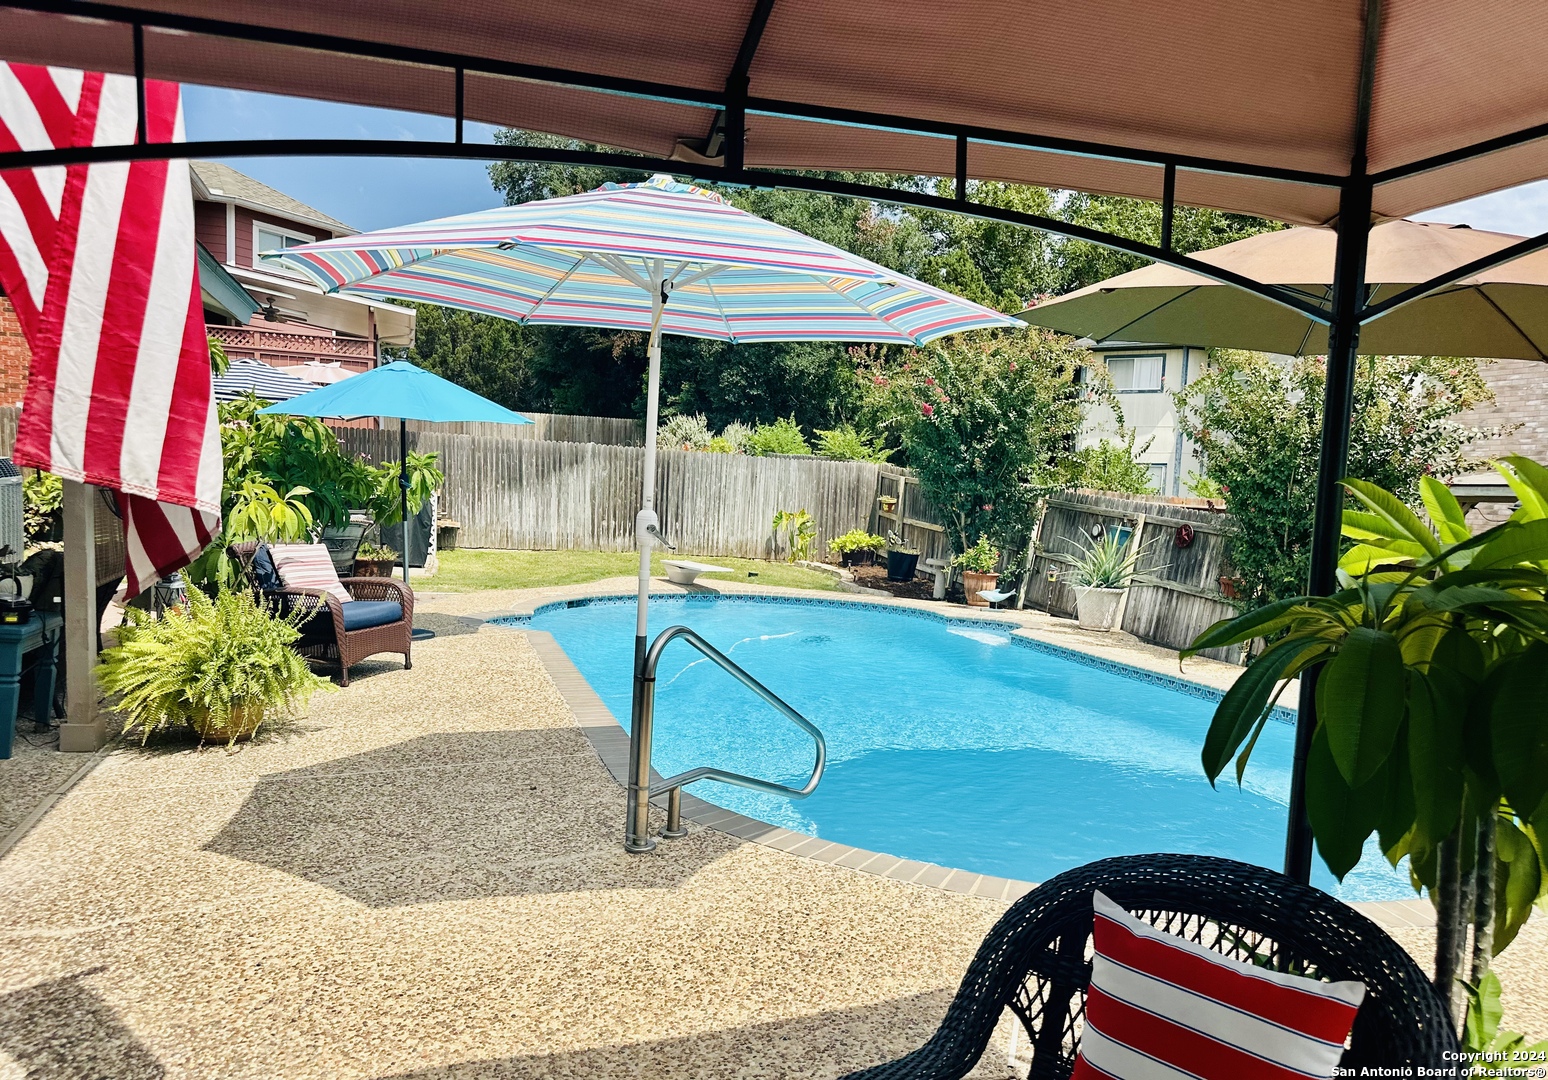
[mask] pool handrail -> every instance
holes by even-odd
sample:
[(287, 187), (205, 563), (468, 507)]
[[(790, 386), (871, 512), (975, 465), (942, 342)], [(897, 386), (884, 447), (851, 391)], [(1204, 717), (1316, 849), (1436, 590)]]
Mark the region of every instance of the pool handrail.
[[(681, 787), (705, 778), (762, 792), (799, 799), (809, 796), (817, 787), (826, 765), (826, 741), (821, 731), (797, 711), (689, 627), (675, 624), (660, 633), (642, 659), (637, 730), (630, 731), (630, 754), (625, 849), (631, 853), (643, 853), (654, 849), (655, 841), (648, 836), (648, 812), (650, 799), (663, 793), (668, 794), (667, 823), (660, 836), (671, 840), (687, 834), (681, 825)], [(813, 737), (817, 754), (812, 772), (804, 786), (799, 788), (710, 767), (698, 767), (652, 784), (650, 763), (657, 665), (666, 646), (679, 637)]]

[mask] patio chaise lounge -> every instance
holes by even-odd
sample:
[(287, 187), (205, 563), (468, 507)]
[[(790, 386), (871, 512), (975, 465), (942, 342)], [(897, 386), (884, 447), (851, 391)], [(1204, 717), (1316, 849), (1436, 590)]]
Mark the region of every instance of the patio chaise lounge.
[(248, 572), (248, 579), (261, 597), (275, 603), (283, 615), (302, 609), (311, 613), (300, 625), (302, 636), (293, 647), (308, 659), (338, 663), (340, 685), (349, 686), (349, 667), (377, 653), (400, 653), (406, 670), (412, 667), (411, 654), (414, 598), (412, 589), (401, 582), (383, 577), (343, 577), (340, 583), (353, 600), (346, 602), (322, 590), (287, 587), (273, 580), (261, 583), (253, 565), (258, 544), (249, 542), (231, 545), (231, 553)]
[(1357, 980), (1365, 983), (1365, 998), (1358, 1010), (1342, 1066), (1356, 1076), (1360, 1066), (1455, 1068), (1459, 1046), (1450, 1019), (1423, 972), (1401, 946), (1366, 917), (1325, 893), (1268, 870), (1218, 858), (1180, 855), (1142, 855), (1107, 859), (1068, 871), (1026, 894), (1006, 912), (984, 940), (937, 1032), (923, 1047), (898, 1060), (851, 1074), (843, 1080), (955, 1080), (975, 1067), (1005, 1009), (1010, 1007), (1025, 1028), (1033, 1055), (1029, 1080), (1063, 1080), (1071, 1075), (1079, 1045), (1092, 969), (1089, 947), (1094, 918), (1093, 893), (1098, 890), (1144, 922), (1238, 960), (1326, 980)]

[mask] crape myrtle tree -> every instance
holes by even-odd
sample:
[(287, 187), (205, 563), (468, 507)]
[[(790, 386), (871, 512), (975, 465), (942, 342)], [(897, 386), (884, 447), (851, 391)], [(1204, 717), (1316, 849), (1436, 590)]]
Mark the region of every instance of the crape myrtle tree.
[[(1205, 478), (1217, 485), (1238, 526), (1229, 539), (1229, 556), (1244, 611), (1304, 592), (1308, 578), (1325, 379), (1325, 358), (1276, 359), (1260, 353), (1213, 349), (1210, 372), (1174, 395), (1184, 433), (1199, 446)], [(1410, 505), (1417, 505), (1422, 476), (1451, 477), (1469, 468), (1468, 445), (1495, 432), (1459, 424), (1457, 415), (1493, 397), (1474, 360), (1458, 358), (1365, 356), (1359, 362), (1346, 475), (1385, 488)]]
[(1090, 362), (1090, 355), (1067, 336), (1033, 329), (1014, 333), (984, 332), (955, 336), (935, 346), (903, 351), (854, 349), (861, 381), (867, 392), (866, 421), (899, 440), (925, 496), (944, 518), (954, 551), (964, 552), (983, 536), (1005, 553), (1024, 549), (1041, 500), (1053, 490), (1072, 485), (1081, 466), (1072, 451), (1083, 422), (1085, 404), (1100, 392), (1101, 382), (1077, 383), (1076, 372)]

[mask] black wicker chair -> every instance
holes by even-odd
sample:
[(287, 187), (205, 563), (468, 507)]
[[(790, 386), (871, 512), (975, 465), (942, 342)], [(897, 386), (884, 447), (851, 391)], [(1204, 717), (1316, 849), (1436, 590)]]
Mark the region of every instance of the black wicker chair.
[(977, 1064), (1004, 1009), (1010, 1007), (1026, 1028), (1033, 1056), (1029, 1080), (1065, 1080), (1073, 1070), (1091, 972), (1092, 893), (1097, 890), (1154, 926), (1239, 959), (1328, 980), (1361, 980), (1368, 988), (1343, 1059), (1343, 1066), (1455, 1066), (1458, 1043), (1452, 1024), (1425, 975), (1403, 948), (1367, 918), (1325, 893), (1268, 870), (1228, 860), (1188, 855), (1140, 855), (1103, 860), (1062, 874), (1027, 894), (1007, 911), (983, 942), (936, 1034), (919, 1050), (895, 1061), (851, 1074), (844, 1080), (945, 1080), (963, 1077)]

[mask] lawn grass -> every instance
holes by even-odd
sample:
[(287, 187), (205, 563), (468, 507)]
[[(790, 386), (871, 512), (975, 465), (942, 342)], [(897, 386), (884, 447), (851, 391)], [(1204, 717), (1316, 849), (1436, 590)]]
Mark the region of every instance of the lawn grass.
[[(515, 589), (584, 583), (610, 577), (635, 575), (639, 561), (636, 553), (577, 550), (508, 551), (463, 549), (439, 553), (437, 574), (425, 580), (425, 590), (462, 592), (495, 589)], [(832, 576), (783, 563), (737, 558), (706, 557), (702, 560), (734, 569), (736, 574), (707, 575), (700, 580), (747, 581), (764, 585), (814, 589), (833, 589), (836, 585)], [(659, 551), (652, 559), (652, 574), (665, 576)]]

